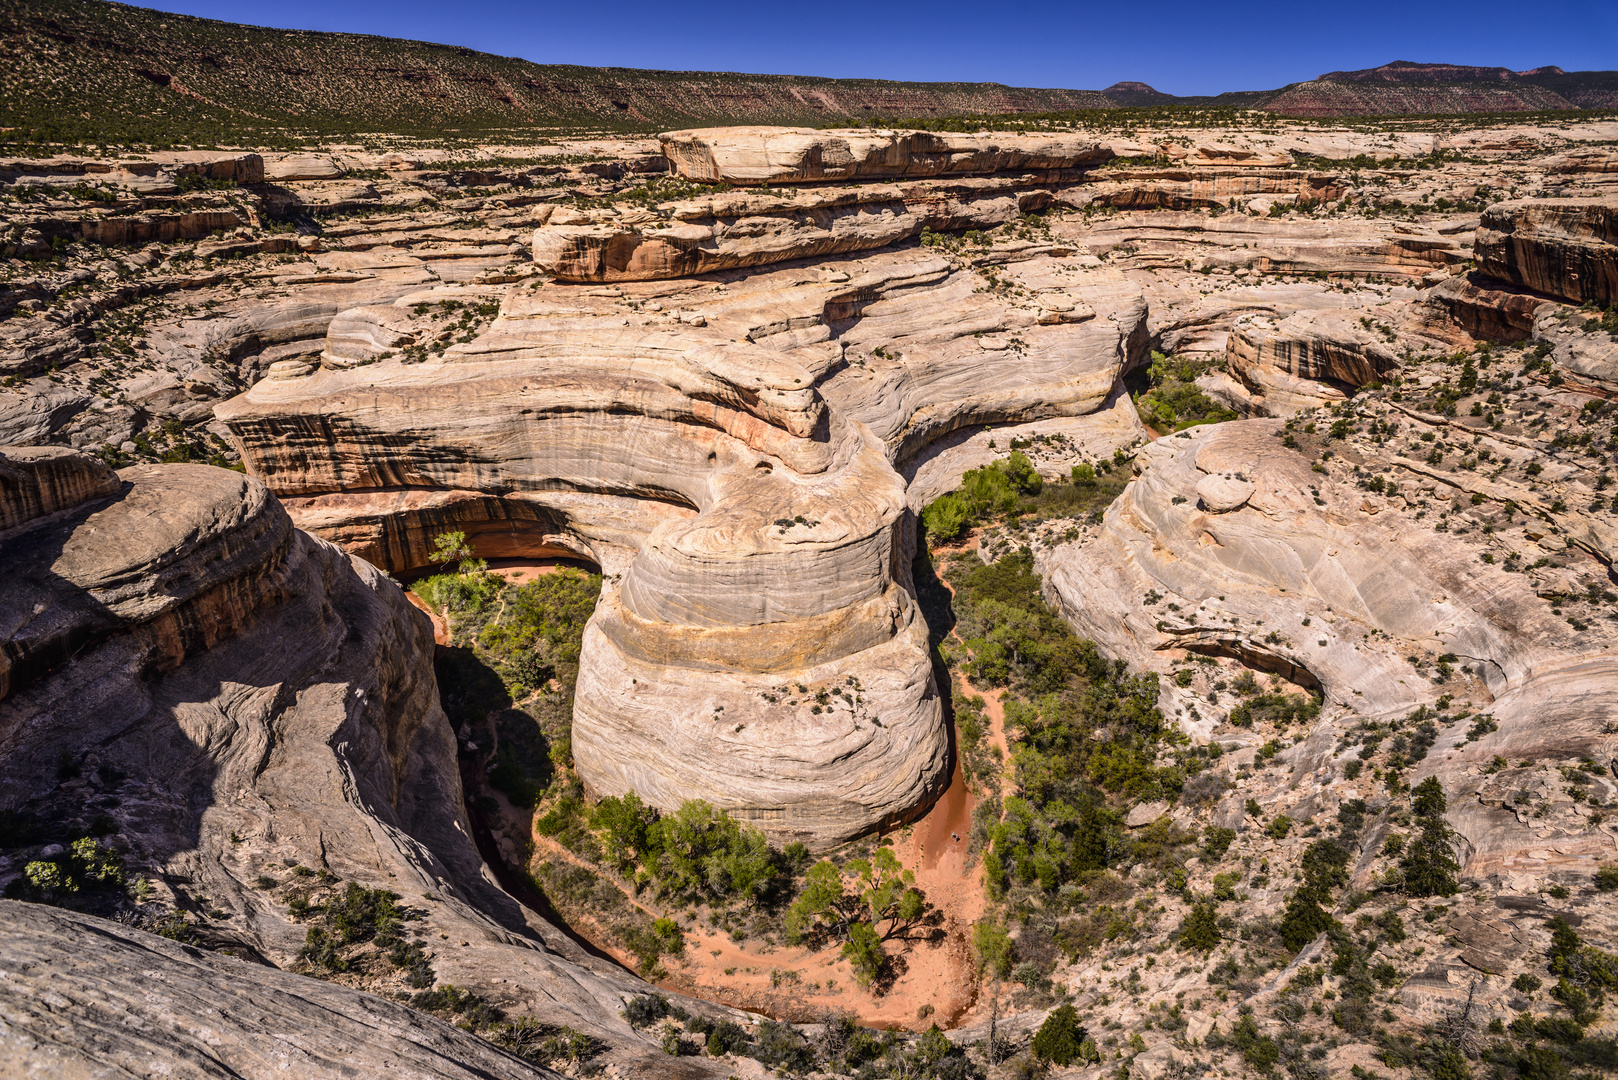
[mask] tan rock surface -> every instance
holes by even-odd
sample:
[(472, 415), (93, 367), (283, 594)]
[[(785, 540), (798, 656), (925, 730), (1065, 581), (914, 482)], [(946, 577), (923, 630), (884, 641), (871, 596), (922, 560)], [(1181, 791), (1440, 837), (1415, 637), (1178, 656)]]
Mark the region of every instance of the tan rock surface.
[(1459, 266), (1468, 259), (1469, 236), (1451, 237), (1432, 229), (1395, 222), (1340, 220), (1295, 220), (1226, 215), (1211, 220), (1202, 214), (1167, 212), (1147, 214), (1131, 212), (1096, 219), (1082, 228), (1062, 231), (1100, 256), (1127, 246), (1133, 266), (1183, 266), (1185, 261), (1218, 269), (1244, 268), (1263, 273), (1354, 273), (1419, 277), (1436, 269)]
[(612, 282), (661, 280), (763, 265), (791, 259), (837, 255), (885, 247), (920, 235), (925, 230), (989, 229), (1050, 205), (1050, 191), (1041, 179), (1031, 176), (1020, 178), (982, 178), (909, 185), (870, 185), (776, 194), (729, 193), (668, 205), (642, 220), (590, 217), (579, 223), (569, 214), (555, 214), (533, 235), (534, 263), (561, 280)]
[(662, 133), (659, 138), (672, 171), (695, 181), (746, 184), (791, 183), (837, 180), (885, 180), (1030, 171), (1082, 169), (1103, 162), (1113, 155), (1106, 148), (1083, 137), (881, 130), (839, 131), (756, 126), (700, 129)]
[[(905, 482), (892, 466), (965, 426), (1087, 415), (1109, 398), (1121, 369), (1141, 355), (1144, 309), (1137, 290), (1119, 275), (1037, 243), (992, 249), (894, 252), (731, 278), (607, 289), (554, 286), (508, 297), (488, 331), (420, 366), (384, 355), (430, 333), (413, 294), (334, 319), (319, 373), (270, 379), (221, 409), (257, 475), (290, 499), (299, 522), (403, 572), (423, 566), (431, 534), (452, 524), (496, 545), (489, 550), (579, 554), (612, 570), (584, 648), (572, 745), (583, 776), (599, 795), (634, 790), (666, 809), (699, 796), (786, 837), (821, 845), (911, 813), (938, 789), (945, 752), (924, 641), (909, 590)], [(848, 687), (861, 685), (856, 715), (815, 714), (795, 686)], [(632, 456), (605, 452), (628, 438), (639, 448)]]
[(0, 535), (34, 521), (91, 500), (110, 496), (118, 490), (119, 480), (103, 463), (63, 448), (51, 447), (10, 447), (0, 450)]
[[(1592, 523), (1583, 558), (1569, 559), (1565, 587), (1521, 576), (1513, 554), (1502, 570), (1501, 545), (1522, 541), (1425, 525), (1430, 504), (1476, 492), (1480, 501), (1507, 500), (1560, 523), (1571, 542), (1584, 526), (1559, 515), (1526, 486), (1414, 461), (1375, 438), (1335, 444), (1351, 459), (1313, 470), (1307, 455), (1281, 446), (1277, 421), (1246, 421), (1158, 440), (1136, 460), (1139, 473), (1090, 537), (1038, 553), (1047, 595), (1079, 632), (1147, 669), (1166, 670), (1175, 656), (1220, 655), (1323, 691), (1326, 709), (1298, 753), (1299, 768), (1331, 765), (1325, 733), (1343, 730), (1358, 717), (1399, 716), (1435, 698), (1434, 658), (1450, 654), (1473, 675), (1445, 692), (1479, 692), (1499, 730), (1467, 737), (1464, 722), (1445, 729), (1417, 775), (1438, 775), (1450, 793), (1451, 819), (1466, 841), (1463, 858), (1468, 876), (1551, 874), (1610, 854), (1612, 838), (1590, 830), (1582, 815), (1513, 819), (1500, 800), (1518, 779), (1491, 779), (1490, 760), (1533, 762), (1605, 755), (1611, 744), (1614, 633), (1604, 627), (1572, 626), (1542, 598), (1561, 588), (1601, 587), (1610, 558), (1602, 522)], [(1193, 729), (1208, 730), (1196, 713), (1219, 711), (1165, 683), (1165, 704)], [(1397, 495), (1370, 493), (1349, 481), (1372, 476), (1395, 482)], [(1400, 442), (1428, 428), (1416, 413), (1385, 412), (1403, 422)], [(1247, 496), (1237, 509), (1215, 513), (1207, 494), (1223, 506)], [(1529, 521), (1528, 536), (1545, 527)]]
[(559, 1076), (503, 1052), (475, 1036), (396, 1002), (181, 944), (118, 923), (47, 907), (0, 899), (0, 948), (7, 958), (8, 976), (0, 985), (0, 1013), (7, 1019), (0, 1037), (0, 1068), (10, 1075), (79, 1078), (160, 1074), (185, 1080), (226, 1075), (252, 1080), (276, 1076), (347, 1077), (360, 1073), (423, 1080), (500, 1077), (515, 1080)]
[[(1008, 522), (972, 535), (985, 559), (1033, 547), (1051, 594), (1106, 655), (1159, 674), (1166, 715), (1195, 740), (1225, 748), (1165, 811), (1177, 824), (1238, 830), (1229, 856), (1184, 861), (1192, 897), (1239, 874), (1240, 968), (1139, 962), (1108, 946), (1055, 971), (1084, 1013), (1143, 1035), (1142, 1068), (1169, 1068), (1183, 1052), (1157, 1011), (1185, 1000), (1191, 1038), (1230, 1028), (1213, 980), (1282, 1041), (1298, 1026), (1341, 1041), (1315, 1066), (1335, 1075), (1387, 1064), (1313, 1014), (1282, 1030), (1279, 1009), (1332, 950), (1321, 942), (1270, 974), (1248, 969), (1290, 896), (1296, 862), (1337, 810), (1368, 802), (1352, 888), (1375, 890), (1404, 807), (1389, 746), (1425, 706), (1438, 739), (1405, 777), (1438, 776), (1462, 841), (1464, 894), (1409, 906), (1409, 940), (1377, 952), (1396, 966), (1394, 1031), (1441, 1023), (1478, 975), (1481, 1017), (1556, 1012), (1549, 998), (1509, 990), (1515, 971), (1542, 970), (1549, 913), (1565, 913), (1605, 949), (1613, 928), (1589, 875), (1613, 857), (1612, 692), (1610, 409), (1618, 352), (1599, 320), (1511, 280), (1466, 271), (1476, 233), (1549, 239), (1503, 243), (1550, 281), (1588, 263), (1583, 219), (1490, 218), (1508, 191), (1548, 193), (1558, 208), (1609, 201), (1611, 121), (1338, 127), (1279, 119), (1262, 129), (1169, 127), (1055, 135), (1139, 160), (1103, 170), (987, 153), (941, 164), (897, 140), (826, 168), (827, 131), (793, 144), (741, 136), (723, 152), (773, 174), (772, 190), (708, 191), (662, 174), (662, 144), (600, 137), (538, 146), (320, 148), (317, 179), (167, 194), (109, 181), (94, 200), (70, 194), (87, 172), (0, 205), (11, 274), (0, 289), (0, 428), (126, 460), (234, 458), (233, 436), (297, 525), (398, 574), (426, 570), (433, 536), (462, 528), (485, 558), (582, 557), (605, 574), (578, 684), (573, 750), (593, 793), (637, 789), (665, 808), (697, 795), (815, 847), (908, 816), (942, 784), (943, 732), (909, 571), (910, 517), (1015, 444), (1049, 480), (1148, 440), (1130, 399), (1150, 348), (1196, 366), (1196, 388), (1247, 416), (1282, 415), (1161, 437), (1139, 454), (1140, 474), (1107, 513)], [(383, 578), (300, 533), (245, 511), (252, 484), (226, 473), (238, 510), (177, 530), (180, 494), (129, 495), (179, 557), (168, 565), (148, 547), (64, 542), (62, 568), (112, 567), (68, 582), (36, 551), (11, 619), (20, 628), (15, 700), (41, 719), (16, 768), (64, 821), (105, 812), (139, 845), (162, 897), (207, 915), (209, 940), (291, 965), (305, 927), (283, 917), (284, 890), (243, 886), (288, 857), (400, 893), (429, 914), (434, 971), (509, 1008), (601, 1035), (622, 1072), (674, 1064), (615, 1020), (627, 980), (483, 884), (455, 817), (424, 689), (427, 646)], [(1262, 692), (1321, 687), (1322, 711), (1306, 721), (1229, 722), (1250, 673)], [(1183, 898), (1159, 890), (1130, 954), (1167, 956)], [(1243, 1066), (1201, 1044), (1188, 1053), (1204, 1071)], [(96, 665), (113, 655), (151, 674), (118, 682)], [(63, 748), (77, 748), (81, 776), (52, 785)], [(111, 499), (81, 516), (128, 527)], [(1350, 779), (1369, 730), (1389, 737)], [(1298, 826), (1281, 839), (1259, 826), (1284, 812)], [(139, 780), (107, 790), (102, 761), (107, 763)], [(521, 830), (496, 842), (514, 865)], [(1380, 891), (1362, 914), (1403, 902)], [(1005, 1028), (1032, 1030), (1043, 1004)], [(227, 235), (182, 239), (216, 220)], [(914, 1002), (881, 1006), (908, 1023)]]

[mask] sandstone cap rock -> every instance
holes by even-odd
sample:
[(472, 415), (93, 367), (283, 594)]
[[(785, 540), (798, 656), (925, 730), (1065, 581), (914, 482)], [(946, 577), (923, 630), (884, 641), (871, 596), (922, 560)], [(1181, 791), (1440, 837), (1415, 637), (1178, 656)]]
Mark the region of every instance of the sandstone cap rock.
[(1237, 510), (1245, 506), (1255, 491), (1255, 486), (1247, 481), (1224, 475), (1207, 475), (1197, 484), (1196, 494), (1203, 508), (1211, 513), (1224, 513)]

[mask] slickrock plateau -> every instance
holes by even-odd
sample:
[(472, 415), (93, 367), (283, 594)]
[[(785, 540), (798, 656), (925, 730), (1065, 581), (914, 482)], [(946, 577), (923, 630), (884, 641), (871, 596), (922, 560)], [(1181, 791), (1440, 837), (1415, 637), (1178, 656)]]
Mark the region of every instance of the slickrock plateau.
[[(0, 931), (9, 970), (0, 992), (7, 1023), (0, 1041), (0, 1062), (10, 1074), (73, 1077), (141, 1074), (159, 1060), (170, 1077), (291, 1074), (308, 1077), (386, 1075), (416, 1078), (555, 1077), (561, 1074), (532, 1066), (457, 1028), (396, 1003), (173, 942), (147, 932), (42, 906), (0, 900)], [(132, 988), (128, 976), (138, 970), (141, 982)]]
[[(816, 1077), (1294, 1077), (1540, 1080), (1618, 1074), (1618, 575), (1618, 137), (1605, 74), (1402, 64), (1189, 104), (1134, 82), (1092, 92), (549, 68), (415, 43), (240, 28), (77, 0), (6, 24), (22, 75), (0, 106), (25, 119), (79, 100), (39, 72), (90, 71), (182, 125), (251, 117), (177, 147), (54, 146), (0, 161), (0, 1073), (7, 1076)], [(1569, 112), (1336, 121), (1404, 102)], [(879, 100), (931, 119), (864, 127)], [(397, 119), (434, 109), (454, 138)], [(144, 33), (142, 60), (102, 61)], [(374, 83), (377, 125), (355, 127)]]

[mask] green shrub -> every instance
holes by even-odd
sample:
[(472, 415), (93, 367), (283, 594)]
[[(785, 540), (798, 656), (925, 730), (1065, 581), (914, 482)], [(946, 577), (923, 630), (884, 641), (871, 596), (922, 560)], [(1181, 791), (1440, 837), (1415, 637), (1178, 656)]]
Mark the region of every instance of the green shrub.
[(1088, 1037), (1086, 1030), (1078, 1024), (1076, 1009), (1070, 1004), (1063, 1003), (1050, 1013), (1037, 1031), (1032, 1041), (1032, 1053), (1040, 1060), (1050, 1062), (1060, 1067), (1065, 1067), (1080, 1059), (1081, 1047)]
[(1210, 862), (1216, 862), (1224, 857), (1237, 835), (1235, 830), (1217, 826), (1213, 826), (1204, 831), (1201, 852), (1203, 858)]
[(1238, 415), (1208, 398), (1196, 384), (1196, 379), (1211, 369), (1212, 364), (1205, 361), (1180, 360), (1155, 351), (1145, 377), (1150, 387), (1145, 392), (1132, 395), (1138, 412), (1145, 423), (1157, 431), (1167, 433), (1206, 423), (1215, 423), (1238, 419)]
[(1455, 894), (1459, 887), (1455, 876), (1460, 867), (1454, 855), (1454, 833), (1442, 817), (1448, 805), (1441, 786), (1435, 777), (1429, 777), (1412, 791), (1412, 809), (1421, 827), (1421, 832), (1409, 842), (1404, 851), (1400, 866), (1406, 891), (1415, 897), (1450, 896)]
[(963, 475), (961, 487), (929, 504), (922, 512), (922, 520), (929, 538), (942, 542), (953, 540), (988, 515), (1004, 515), (1017, 507), (1021, 496), (1038, 495), (1043, 488), (1043, 481), (1025, 454), (1015, 450), (1008, 457), (978, 469), (969, 470)]
[(490, 1004), (474, 992), (465, 990), (450, 984), (446, 984), (435, 989), (422, 991), (411, 996), (410, 1003), (413, 1007), (429, 1012), (456, 1017), (459, 1025), (475, 1033), (496, 1025), (505, 1019), (504, 1014), (499, 1008)]
[(1268, 1074), (1279, 1060), (1279, 1047), (1274, 1040), (1259, 1033), (1252, 1014), (1243, 1014), (1232, 1029), (1230, 1040), (1242, 1053), (1247, 1064), (1262, 1073)]
[(1300, 951), (1320, 934), (1331, 930), (1337, 925), (1324, 906), (1331, 901), (1332, 892), (1347, 882), (1347, 865), (1353, 855), (1345, 845), (1333, 838), (1314, 841), (1306, 850), (1300, 864), (1304, 882), (1289, 900), (1281, 921), (1280, 930), (1283, 943), (1292, 952)]
[(1583, 943), (1574, 929), (1558, 915), (1546, 923), (1553, 933), (1548, 965), (1552, 974), (1560, 977), (1551, 992), (1553, 997), (1564, 1005), (1579, 1024), (1591, 1024), (1598, 1016), (1606, 992), (1618, 991), (1618, 956)]
[(629, 998), (625, 1003), (623, 1011), (624, 1018), (632, 1027), (639, 1028), (647, 1026), (670, 1015), (670, 1008), (668, 1000), (664, 995), (654, 993), (641, 995)]
[(490, 1041), (526, 1060), (543, 1066), (574, 1065), (587, 1061), (598, 1053), (602, 1047), (589, 1036), (570, 1027), (545, 1024), (530, 1016), (522, 1016), (513, 1021), (495, 1024), (483, 1035)]
[(843, 958), (849, 961), (856, 980), (863, 986), (868, 986), (879, 978), (887, 969), (888, 959), (877, 931), (864, 921), (851, 924), (842, 951)]
[(343, 892), (325, 905), (320, 922), (308, 928), (305, 944), (297, 955), (313, 967), (330, 972), (346, 972), (350, 963), (349, 947), (374, 941), (383, 950), (394, 950), (399, 958), (398, 965), (418, 970), (426, 959), (419, 949), (411, 950), (403, 945), (402, 925), (405, 921), (420, 918), (420, 912), (397, 906), (399, 895), (388, 890), (367, 888), (350, 881)]
[(973, 925), (972, 945), (979, 972), (992, 972), (996, 977), (1004, 978), (1010, 974), (1012, 963), (1012, 947), (1011, 940), (1003, 924), (996, 918), (987, 918)]
[(772, 891), (790, 888), (791, 869), (780, 854), (772, 851), (760, 830), (737, 822), (724, 812), (699, 799), (685, 802), (675, 814), (660, 818), (647, 828), (647, 853), (652, 857), (647, 865), (664, 895), (686, 902), (734, 899), (757, 901)]
[(751, 1045), (751, 1041), (745, 1029), (733, 1022), (725, 1020), (714, 1025), (707, 1038), (705, 1048), (708, 1054), (715, 1057), (742, 1052)]
[(1182, 923), (1179, 932), (1179, 941), (1183, 948), (1208, 953), (1222, 941), (1217, 924), (1217, 909), (1212, 902), (1200, 902), (1195, 904)]
[(814, 1065), (814, 1056), (802, 1035), (788, 1023), (764, 1018), (757, 1026), (752, 1048), (748, 1051), (749, 1055), (768, 1067), (782, 1070), (790, 1074), (806, 1071)]
[(122, 887), (125, 879), (122, 856), (113, 848), (92, 837), (84, 837), (70, 843), (64, 852), (51, 858), (31, 861), (25, 864), (22, 875), (7, 885), (6, 897), (56, 905), (68, 904), (78, 899), (95, 899)]

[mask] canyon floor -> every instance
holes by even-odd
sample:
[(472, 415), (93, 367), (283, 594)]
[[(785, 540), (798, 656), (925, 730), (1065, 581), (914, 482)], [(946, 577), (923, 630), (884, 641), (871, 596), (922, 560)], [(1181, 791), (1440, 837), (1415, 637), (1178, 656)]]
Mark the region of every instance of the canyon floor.
[(1305, 121), (1255, 115), (1236, 125), (1139, 119), (1099, 129), (1043, 119), (1011, 133), (727, 128), (467, 146), (390, 136), (301, 148), (90, 152), (0, 161), (0, 581), (0, 935), (0, 1073), (27, 1075), (759, 1076), (1554, 1077), (1618, 1075), (1618, 761), (1618, 486), (1618, 123), (1609, 119)]

